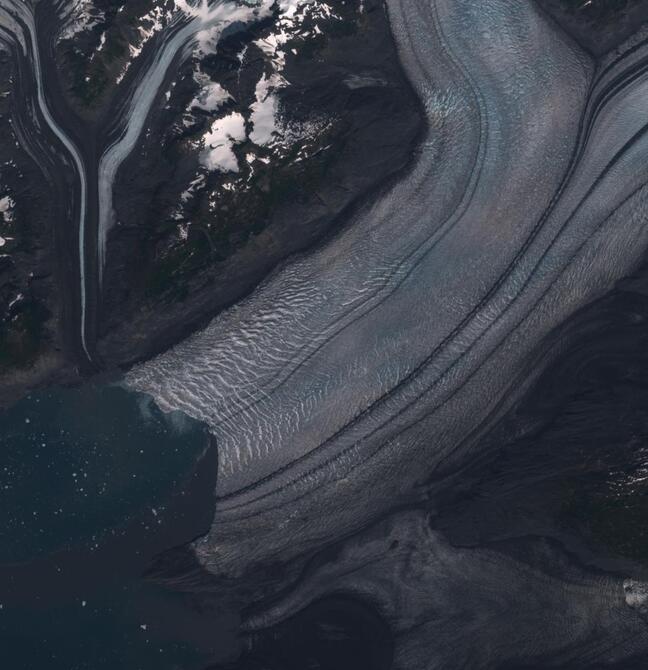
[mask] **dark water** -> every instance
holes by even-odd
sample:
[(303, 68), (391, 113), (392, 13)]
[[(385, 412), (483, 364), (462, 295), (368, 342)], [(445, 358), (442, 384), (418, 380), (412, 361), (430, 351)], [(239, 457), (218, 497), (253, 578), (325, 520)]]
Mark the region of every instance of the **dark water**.
[(206, 532), (213, 513), (212, 493), (217, 469), (216, 453), (203, 426), (178, 413), (163, 415), (147, 397), (115, 387), (93, 387), (76, 390), (55, 389), (31, 396), (0, 414), (0, 443), (3, 451), (0, 472), (0, 637), (3, 666), (15, 670), (41, 668), (68, 670), (204, 668), (207, 663), (229, 657), (235, 648), (235, 617), (219, 610), (198, 608), (189, 595), (169, 591), (141, 577), (157, 554)]
[[(387, 670), (400, 643), (371, 602), (358, 600), (331, 584), (316, 600), (278, 626), (245, 639), (240, 633), (236, 607), (226, 603), (218, 588), (169, 590), (192, 570), (170, 550), (207, 531), (213, 515), (217, 455), (204, 426), (180, 414), (163, 415), (147, 397), (114, 386), (68, 390), (55, 389), (31, 396), (0, 415), (0, 670), (72, 670), (224, 670)], [(435, 496), (429, 524), (456, 546), (488, 546), (525, 562), (529, 536), (548, 538), (581, 564), (639, 578), (648, 577), (648, 450), (648, 282), (637, 280), (577, 315), (553, 335), (561, 350), (522, 403), (492, 432), (481, 453)], [(163, 553), (167, 581), (143, 578)], [(411, 630), (423, 650), (436, 644), (417, 623)], [(643, 657), (637, 666), (626, 657), (618, 668), (648, 667)], [(343, 560), (334, 552), (320, 559), (322, 564)], [(235, 588), (252, 593), (253, 585), (237, 584)], [(364, 566), (351, 566), (362, 581)], [(504, 662), (488, 667), (511, 668)]]
[[(430, 482), (430, 500), (419, 504), (428, 515), (428, 524), (454, 547), (489, 550), (542, 573), (569, 580), (575, 572), (648, 580), (648, 274), (645, 268), (604, 298), (576, 314), (552, 334), (529, 365), (541, 365), (544, 371), (527, 395), (484, 439), (477, 453), (444, 483)], [(397, 654), (410, 638), (416, 643), (406, 648), (415, 655), (403, 667), (422, 668), (444, 642), (442, 620), (432, 612), (418, 614), (407, 624), (393, 617), (387, 627), (378, 619), (379, 611), (338, 599), (307, 607), (279, 626), (256, 637), (235, 670), (370, 669), (390, 668), (390, 643)], [(597, 640), (574, 639), (572, 651), (546, 649), (541, 634), (536, 648), (526, 650), (524, 660), (500, 658), (495, 642), (482, 648), (467, 634), (456, 650), (457, 664), (444, 667), (473, 667), (468, 650), (481, 654), (480, 666), (501, 670), (567, 668), (635, 670), (648, 667), (648, 658), (641, 650), (635, 657), (630, 642), (601, 627), (596, 636), (604, 641), (597, 654), (618, 643), (618, 659), (599, 661), (591, 650)], [(427, 590), (425, 575), (418, 575), (401, 590), (389, 591), (399, 573), (407, 574), (408, 553), (398, 569), (386, 568), (373, 574), (372, 592), (392, 603), (414, 599), (417, 590), (428, 594), (433, 605), (435, 584)], [(356, 564), (334, 552), (327, 559), (331, 573), (341, 564), (336, 574), (353, 574), (358, 584), (368, 584), (373, 563), (359, 555)], [(472, 619), (497, 626), (493, 612), (462, 587), (459, 578), (453, 589), (475, 610), (467, 620), (457, 620), (457, 629), (470, 629)], [(506, 601), (510, 575), (504, 572), (496, 596)], [(318, 591), (337, 597), (341, 588), (333, 579)], [(438, 641), (431, 632), (437, 621), (442, 637)], [(376, 542), (382, 531), (370, 529), (371, 542)], [(473, 591), (478, 592), (482, 584), (476, 576)], [(541, 612), (536, 622), (542, 626), (545, 614)], [(530, 595), (529, 608), (539, 607)]]

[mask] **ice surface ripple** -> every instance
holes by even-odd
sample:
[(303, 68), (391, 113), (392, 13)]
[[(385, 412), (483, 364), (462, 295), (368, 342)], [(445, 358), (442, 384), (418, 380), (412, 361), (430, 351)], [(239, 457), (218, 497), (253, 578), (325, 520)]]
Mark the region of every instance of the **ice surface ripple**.
[[(412, 168), (397, 185), (363, 208), (329, 244), (284, 266), (241, 303), (219, 316), (204, 330), (128, 375), (129, 385), (153, 394), (164, 409), (179, 409), (209, 424), (219, 443), (219, 509), (212, 534), (197, 547), (205, 563), (222, 566), (268, 537), (274, 549), (296, 551), (312, 540), (349, 529), (407, 495), (416, 482), (469, 456), (480, 431), (513, 401), (529, 379), (520, 379), (526, 358), (543, 337), (578, 308), (605, 292), (638, 261), (648, 242), (646, 218), (648, 69), (636, 66), (645, 50), (639, 49), (599, 69), (531, 3), (455, 0), (388, 0), (390, 18), (404, 66), (423, 103), (429, 127)], [(319, 524), (309, 524), (310, 514), (318, 514)]]

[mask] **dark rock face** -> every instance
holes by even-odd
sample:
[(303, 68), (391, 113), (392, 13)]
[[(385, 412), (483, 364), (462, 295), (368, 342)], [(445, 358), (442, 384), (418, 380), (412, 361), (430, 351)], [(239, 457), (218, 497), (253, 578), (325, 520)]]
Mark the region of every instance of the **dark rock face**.
[[(396, 63), (383, 8), (376, 3), (278, 3), (276, 14), (245, 28), (232, 21), (216, 51), (199, 51), (152, 86), (158, 101), (112, 127), (111, 114), (124, 104), (119, 83), (153, 71), (155, 47), (138, 66), (137, 53), (165, 19), (144, 0), (120, 7), (97, 0), (93, 27), (59, 41), (67, 82), (59, 93), (84, 121), (76, 139), (90, 176), (131, 117), (146, 121), (109, 189), (115, 215), (98, 303), (74, 300), (78, 309), (92, 306), (90, 347), (99, 365), (124, 366), (168, 346), (230, 303), (241, 303), (183, 344), (130, 372), (126, 382), (153, 394), (165, 410), (179, 406), (207, 424), (218, 446), (203, 465), (205, 500), (168, 509), (166, 527), (156, 508), (145, 509), (132, 535), (90, 562), (84, 551), (46, 561), (43, 569), (3, 570), (11, 600), (23, 607), (27, 592), (42, 609), (42, 585), (70, 591), (86, 606), (83, 578), (98, 582), (127, 554), (142, 575), (142, 541), (154, 548), (194, 540), (158, 557), (146, 575), (190, 596), (185, 604), (136, 623), (121, 643), (132, 649), (133, 634), (160, 635), (163, 617), (191, 629), (189, 640), (226, 662), (215, 624), (221, 614), (232, 649), (241, 614), (245, 650), (235, 667), (280, 670), (417, 670), (421, 668), (543, 668), (644, 667), (648, 646), (648, 545), (642, 524), (646, 514), (648, 314), (644, 273), (616, 288), (619, 280), (636, 269), (648, 246), (648, 138), (643, 103), (648, 97), (645, 44), (595, 62), (530, 2), (389, 0), (401, 54), (428, 117), (428, 134), (416, 152), (420, 110)], [(7, 177), (6, 195), (0, 192), (3, 245), (17, 253), (6, 274), (4, 346), (13, 364), (33, 365), (58, 343), (61, 296), (75, 274), (98, 263), (81, 261), (57, 277), (46, 237), (56, 230), (58, 255), (67, 247), (68, 209), (65, 153), (28, 191), (21, 213), (19, 175)], [(105, 471), (138, 495), (106, 524), (140, 505), (146, 474), (162, 472), (160, 437), (151, 434), (152, 463), (101, 468), (126, 445), (113, 425), (146, 443), (128, 424), (147, 427), (173, 419), (127, 398), (102, 420), (82, 389), (71, 413), (102, 459), (79, 461), (93, 475), (66, 487), (73, 510), (86, 511), (87, 485), (106, 491)], [(18, 412), (11, 467), (46, 455), (42, 404), (36, 422)], [(49, 152), (25, 140), (24, 170), (45, 160)], [(23, 527), (23, 499), (15, 496), (9, 528)], [(403, 177), (369, 207), (362, 205), (399, 171)], [(116, 645), (90, 639), (91, 654), (103, 657)], [(22, 214), (43, 225), (40, 231), (13, 226)], [(58, 469), (76, 481), (78, 460), (71, 458)], [(160, 664), (187, 667), (155, 645)], [(156, 45), (163, 51), (178, 26), (193, 24), (186, 16)], [(53, 415), (54, 447), (66, 423)], [(61, 526), (82, 531), (74, 513)], [(251, 300), (239, 300), (266, 276)], [(351, 209), (353, 225), (337, 226)], [(48, 213), (47, 196), (60, 208)]]
[(640, 25), (648, 21), (648, 6), (641, 0), (537, 0), (538, 4), (552, 15), (565, 30), (569, 33), (586, 49), (591, 53), (600, 56), (610, 51), (636, 32)]
[[(114, 190), (117, 224), (110, 236), (98, 349), (107, 364), (128, 364), (167, 347), (226, 306), (242, 297), (284, 258), (311, 245), (335, 228), (341, 214), (390, 176), (407, 166), (423, 124), (417, 100), (399, 67), (384, 7), (379, 2), (318, 4), (294, 18), (264, 22), (247, 31), (235, 32), (223, 39), (216, 53), (186, 64), (179, 76), (169, 84), (168, 103), (161, 102), (150, 121), (150, 131), (122, 168)], [(206, 170), (198, 164), (201, 138), (215, 122), (235, 118), (246, 124), (246, 135), (231, 148), (237, 160), (236, 170)], [(269, 82), (277, 122), (268, 137), (259, 139), (254, 122), (259, 82)], [(226, 101), (215, 110), (193, 108), (200, 90), (216, 84)]]
[[(242, 583), (265, 566), (286, 567), (287, 579), (246, 619), (246, 629), (271, 641), (281, 626), (326, 596), (343, 591), (378, 605), (396, 638), (395, 668), (618, 667), (646, 651), (645, 588), (638, 568), (606, 572), (581, 563), (555, 542), (524, 536), (541, 526), (508, 527), (512, 503), (557, 502), (536, 493), (537, 478), (544, 474), (557, 489), (563, 472), (576, 479), (587, 444), (574, 446), (555, 432), (548, 442), (519, 445), (513, 414), (557, 352), (543, 345), (575, 314), (610, 291), (639, 262), (646, 248), (645, 204), (625, 207), (645, 188), (645, 136), (645, 115), (626, 121), (643, 104), (646, 81), (635, 76), (647, 62), (631, 45), (615, 63), (595, 63), (532, 3), (414, 2), (390, 3), (403, 56), (428, 113), (430, 131), (414, 169), (377, 206), (325, 246), (281, 269), (246, 301), (182, 345), (129, 373), (129, 382), (155, 395), (166, 408), (179, 407), (211, 423), (221, 455), (215, 517), (210, 534), (192, 545), (201, 563), (219, 580)], [(578, 397), (566, 398), (565, 435), (584, 434)], [(610, 246), (630, 220), (637, 227), (617, 249)], [(397, 267), (407, 279), (387, 285), (385, 267)], [(644, 423), (637, 419), (619, 438), (621, 445)], [(503, 416), (510, 421), (502, 433), (488, 434)], [(461, 195), (434, 210), (455, 186)], [(626, 459), (633, 482), (642, 465)], [(601, 443), (613, 437), (595, 422)], [(599, 315), (584, 330), (609, 323)], [(588, 492), (609, 495), (599, 481)], [(558, 453), (548, 473), (549, 445)], [(581, 341), (572, 351), (597, 352)], [(548, 414), (535, 420), (549, 433)], [(559, 335), (560, 345), (569, 349), (575, 341)], [(506, 437), (513, 443), (509, 454), (501, 455)], [(536, 514), (553, 519), (554, 510), (543, 508)], [(596, 476), (606, 471), (595, 462), (589, 466)], [(541, 531), (551, 537), (556, 528), (549, 522)], [(483, 472), (476, 468), (495, 453)]]
[(64, 22), (54, 51), (61, 78), (60, 84), (67, 101), (78, 115), (89, 121), (95, 120), (103, 115), (119, 82), (126, 77), (135, 51), (140, 50), (157, 30), (166, 24), (174, 8), (174, 0), (131, 0), (126, 3), (116, 0), (93, 0), (89, 3), (82, 0), (74, 0), (58, 11)]
[[(126, 367), (163, 350), (242, 297), (291, 254), (305, 250), (332, 232), (350, 209), (409, 164), (424, 124), (420, 105), (399, 64), (385, 7), (379, 2), (266, 3), (256, 18), (231, 22), (218, 39), (202, 45), (200, 36), (186, 47), (191, 56), (177, 56), (146, 115), (146, 126), (118, 171), (111, 193), (115, 221), (109, 232), (102, 288), (97, 288), (97, 166), (102, 155), (120, 133), (128, 101), (167, 36), (188, 20), (173, 0), (140, 0), (126, 4), (109, 0), (76, 0), (70, 3), (40, 3), (33, 11), (48, 106), (84, 159), (88, 189), (85, 260), (79, 260), (79, 195), (75, 169), (57, 139), (33, 130), (11, 91), (0, 100), (4, 120), (17, 122), (2, 139), (3, 174), (0, 186), (0, 262), (2, 311), (0, 369), (6, 389), (16, 369), (27, 386), (76, 377), (76, 369)], [(34, 100), (34, 78), (17, 53), (2, 52), (3, 89), (27, 85)], [(82, 319), (94, 360), (89, 367), (78, 339)], [(85, 299), (80, 294), (80, 274), (85, 267)]]
[[(538, 357), (554, 360), (520, 402), (483, 440), (483, 454), (441, 482), (429, 481), (428, 495), (406, 512), (394, 512), (340, 542), (310, 555), (290, 584), (246, 610), (247, 650), (229, 669), (310, 667), (332, 668), (383, 667), (369, 652), (378, 649), (402, 670), (424, 667), (466, 667), (518, 670), (522, 668), (641, 668), (645, 666), (646, 606), (648, 555), (645, 530), (646, 498), (646, 388), (648, 320), (646, 266), (604, 298), (575, 314), (546, 340)], [(334, 606), (338, 605), (334, 641), (325, 616)], [(602, 640), (616, 628), (625, 641), (613, 646)], [(352, 640), (364, 636), (364, 655), (354, 652)], [(190, 591), (190, 585), (176, 576), (175, 587)], [(380, 616), (389, 622), (389, 632), (380, 631)], [(586, 642), (580, 646), (573, 637), (583, 634)], [(555, 592), (566, 604), (555, 607)], [(257, 580), (266, 585), (271, 577), (265, 575)]]
[(16, 114), (16, 98), (25, 94), (18, 85), (18, 67), (11, 54), (0, 45), (0, 123), (4, 131), (0, 134), (0, 378), (2, 382), (0, 397), (12, 395), (14, 386), (19, 387), (40, 375), (47, 375), (61, 364), (61, 306), (55, 298), (56, 284), (60, 279), (60, 265), (54, 250), (56, 235), (55, 222), (62, 212), (55, 185), (48, 175), (48, 156), (27, 120)]
[[(642, 575), (648, 565), (648, 541), (644, 521), (648, 507), (646, 472), (648, 464), (645, 441), (648, 430), (645, 377), (648, 369), (648, 299), (646, 295), (646, 267), (634, 278), (624, 283), (599, 302), (575, 315), (547, 341), (539, 357), (550, 357), (551, 348), (560, 352), (529, 394), (489, 438), (491, 448), (462, 473), (462, 482), (445, 495), (433, 522), (455, 543), (471, 547), (485, 541), (503, 541), (519, 535), (552, 533), (572, 545), (578, 536), (584, 557), (595, 555), (615, 565), (628, 564)], [(481, 501), (478, 514), (475, 509), (475, 500)]]

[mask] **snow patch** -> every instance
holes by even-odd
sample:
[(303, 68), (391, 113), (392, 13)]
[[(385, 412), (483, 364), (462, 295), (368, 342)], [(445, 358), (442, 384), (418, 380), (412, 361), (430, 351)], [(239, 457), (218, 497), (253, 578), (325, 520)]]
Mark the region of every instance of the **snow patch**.
[(168, 25), (172, 18), (173, 13), (169, 11), (165, 11), (162, 7), (157, 6), (152, 9), (140, 19), (140, 24), (137, 30), (139, 38), (135, 44), (130, 44), (129, 47), (130, 60), (126, 63), (124, 68), (118, 76), (116, 82), (118, 85), (122, 81), (129, 69), (131, 64), (141, 53), (148, 41), (157, 33), (161, 31)]
[(206, 178), (204, 174), (199, 174), (189, 185), (187, 189), (181, 194), (180, 198), (183, 203), (186, 203), (190, 198), (194, 196), (197, 191), (204, 187), (206, 182)]
[(194, 77), (198, 84), (201, 85), (201, 89), (197, 95), (189, 105), (189, 109), (199, 109), (210, 112), (218, 110), (224, 103), (231, 99), (230, 94), (219, 84), (211, 81), (208, 76), (201, 72), (196, 72)]
[(11, 196), (5, 196), (2, 198), (0, 198), (0, 214), (2, 215), (2, 219), (4, 223), (12, 223), (14, 220), (14, 214), (13, 209), (15, 206), (15, 202)]
[(278, 100), (275, 91), (286, 83), (280, 76), (275, 74), (268, 78), (264, 74), (256, 86), (255, 92), (256, 102), (251, 105), (250, 121), (253, 127), (250, 137), (251, 141), (260, 146), (267, 146), (276, 138), (279, 133), (277, 121)]
[(175, 5), (177, 9), (185, 13), (196, 25), (197, 29), (195, 39), (197, 56), (204, 56), (213, 53), (225, 26), (232, 26), (236, 24), (245, 25), (253, 21), (257, 21), (271, 16), (274, 0), (261, 0), (256, 4), (249, 4), (229, 2), (221, 2), (210, 5), (209, 0), (202, 0), (194, 5), (186, 0), (175, 0)]
[[(271, 75), (263, 74), (256, 86), (255, 93), (256, 100), (251, 106), (250, 121), (253, 127), (250, 137), (251, 141), (260, 146), (270, 146), (282, 143), (286, 146), (307, 137), (321, 130), (327, 123), (318, 120), (309, 127), (305, 124), (286, 126), (279, 117), (279, 100), (276, 92), (289, 85), (282, 75), (284, 70), (289, 41), (296, 37), (307, 38), (322, 32), (316, 24), (310, 33), (304, 26), (306, 19), (339, 19), (327, 3), (311, 0), (279, 0), (279, 17), (276, 24), (276, 29), (270, 34), (255, 41), (254, 45), (263, 52), (271, 68)], [(360, 83), (351, 81), (351, 86)], [(368, 80), (364, 80), (361, 84), (366, 85)]]
[(105, 21), (105, 13), (94, 6), (93, 0), (60, 0), (58, 4), (59, 14), (62, 21), (62, 27), (58, 37), (59, 41), (68, 40), (73, 38), (79, 33), (88, 31)]
[(241, 113), (234, 112), (223, 118), (215, 120), (203, 138), (205, 149), (200, 156), (201, 164), (209, 170), (218, 170), (224, 172), (239, 172), (238, 160), (233, 150), (234, 145), (246, 139), (245, 120)]

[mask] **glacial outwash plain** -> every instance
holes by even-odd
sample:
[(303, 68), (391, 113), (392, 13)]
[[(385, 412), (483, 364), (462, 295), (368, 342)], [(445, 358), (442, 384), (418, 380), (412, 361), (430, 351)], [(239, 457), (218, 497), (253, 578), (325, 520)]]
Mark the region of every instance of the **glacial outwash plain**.
[(635, 0), (0, 0), (0, 538), (0, 643), (13, 669), (271, 670), (638, 669), (648, 665), (648, 9)]

